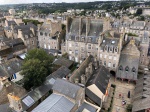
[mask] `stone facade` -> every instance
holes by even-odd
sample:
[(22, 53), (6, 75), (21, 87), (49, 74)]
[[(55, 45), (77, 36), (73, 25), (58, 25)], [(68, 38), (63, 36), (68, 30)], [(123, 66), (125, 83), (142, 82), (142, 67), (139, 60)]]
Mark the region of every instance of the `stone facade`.
[(60, 49), (60, 45), (62, 36), (61, 27), (61, 23), (59, 22), (54, 22), (48, 21), (46, 22), (41, 26), (38, 27), (38, 32), (39, 30), (38, 35), (38, 37), (39, 47), (45, 49), (55, 49), (59, 50)]
[(90, 55), (97, 56), (98, 52), (98, 43), (99, 35), (104, 31), (110, 29), (109, 19), (100, 19), (82, 18), (69, 18), (67, 19), (66, 34), (66, 42), (62, 44), (61, 48), (63, 54), (67, 52), (69, 54), (69, 58), (70, 60), (74, 60), (76, 62), (82, 62), (86, 57)]
[(122, 47), (123, 38), (123, 34), (118, 33), (113, 31), (106, 31), (108, 32), (104, 32), (101, 36), (99, 40), (99, 46), (100, 46), (98, 50), (98, 58), (100, 65), (104, 65), (107, 68), (111, 70), (116, 71), (116, 70), (118, 66), (120, 55)]
[(132, 39), (125, 47), (122, 51), (120, 57), (119, 63), (116, 75), (117, 78), (121, 78), (122, 80), (126, 79), (130, 81), (131, 80), (136, 81), (137, 79), (138, 70), (140, 57), (140, 52), (138, 48), (135, 43), (135, 40)]

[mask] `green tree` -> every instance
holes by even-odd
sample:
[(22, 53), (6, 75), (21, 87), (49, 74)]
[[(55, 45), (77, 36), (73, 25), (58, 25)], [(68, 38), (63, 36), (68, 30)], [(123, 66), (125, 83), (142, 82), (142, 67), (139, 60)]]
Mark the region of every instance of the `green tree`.
[(40, 49), (32, 49), (34, 50), (30, 50), (27, 54), (26, 57), (22, 66), (22, 71), (21, 73), (24, 77), (23, 82), (24, 82), (23, 86), (28, 90), (32, 87), (36, 87), (42, 84), (44, 81), (47, 75), (51, 74), (51, 70), (52, 64), (54, 58), (53, 57), (48, 55), (44, 50)]
[(128, 112), (132, 112), (132, 105), (130, 104), (128, 104), (126, 108), (126, 111)]
[(142, 9), (140, 7), (138, 10), (137, 8), (136, 15), (141, 15), (142, 13)]

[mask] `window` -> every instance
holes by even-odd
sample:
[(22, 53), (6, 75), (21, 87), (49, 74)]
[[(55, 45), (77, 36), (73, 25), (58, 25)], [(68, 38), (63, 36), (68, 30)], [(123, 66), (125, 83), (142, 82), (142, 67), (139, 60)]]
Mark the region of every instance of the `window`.
[(109, 56), (109, 59), (112, 59), (112, 56)]
[(104, 66), (106, 66), (106, 61), (104, 61)]
[(50, 49), (50, 45), (48, 45), (49, 50)]
[(43, 32), (40, 32), (41, 37), (43, 34)]
[(99, 64), (101, 65), (102, 64), (102, 60), (99, 60)]
[(69, 43), (69, 47), (72, 47), (72, 45), (73, 44)]
[(34, 41), (32, 41), (32, 45), (34, 45)]
[(45, 36), (47, 36), (47, 33), (45, 33)]
[(113, 48), (111, 47), (109, 47), (109, 51), (112, 52), (113, 50)]
[(135, 74), (136, 70), (134, 66), (132, 69), (132, 73), (133, 71)]
[(114, 61), (115, 60), (118, 58), (114, 57)]
[(107, 55), (104, 55), (104, 58), (107, 58)]
[(116, 46), (115, 51), (116, 52), (118, 52), (118, 48)]
[(44, 48), (46, 49), (46, 44), (44, 44)]
[(78, 43), (75, 43), (75, 46), (78, 47)]
[(72, 51), (70, 49), (69, 54), (72, 54)]
[(115, 68), (115, 64), (113, 64), (114, 69)]
[(102, 58), (102, 54), (100, 54), (100, 58)]
[(120, 64), (119, 69), (120, 70), (121, 70), (122, 72), (123, 68)]
[(111, 67), (111, 63), (109, 61), (108, 66), (109, 67)]
[(91, 49), (91, 44), (89, 44), (88, 47), (88, 49)]
[(75, 50), (75, 55), (78, 55), (78, 50)]
[(108, 47), (106, 45), (105, 48), (106, 52), (108, 49)]
[(125, 68), (126, 73), (127, 72), (129, 72), (129, 67), (127, 65)]

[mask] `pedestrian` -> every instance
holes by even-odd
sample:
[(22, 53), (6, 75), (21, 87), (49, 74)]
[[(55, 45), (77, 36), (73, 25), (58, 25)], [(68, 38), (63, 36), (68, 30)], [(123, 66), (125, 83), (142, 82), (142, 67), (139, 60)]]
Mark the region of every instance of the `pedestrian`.
[(119, 94), (119, 98), (121, 98), (121, 94)]
[(122, 94), (122, 100), (124, 100), (124, 96)]
[(128, 91), (128, 98), (130, 98), (130, 91)]

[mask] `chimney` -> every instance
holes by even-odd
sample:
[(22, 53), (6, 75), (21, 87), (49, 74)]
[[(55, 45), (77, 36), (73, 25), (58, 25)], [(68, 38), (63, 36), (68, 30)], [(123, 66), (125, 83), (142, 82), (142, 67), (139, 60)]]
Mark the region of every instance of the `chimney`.
[(35, 37), (35, 31), (33, 27), (30, 27), (30, 29), (32, 32)]
[(8, 79), (8, 77), (0, 77), (0, 85), (7, 87), (11, 85), (11, 84)]
[(38, 32), (40, 30), (41, 26), (41, 24), (36, 25), (38, 26)]
[(22, 107), (20, 106), (22, 106), (21, 103), (20, 98), (19, 97), (14, 95), (14, 93), (9, 93), (7, 96), (10, 104), (9, 107), (18, 112), (21, 112), (22, 111)]
[(80, 16), (79, 21), (79, 36), (80, 38), (82, 27), (82, 18)]
[(93, 74), (93, 67), (92, 63), (89, 63), (89, 71), (90, 75)]
[(75, 84), (78, 84), (79, 82), (79, 78), (75, 78)]
[(88, 17), (86, 20), (86, 37), (87, 37), (90, 30), (90, 19)]
[(90, 76), (89, 68), (87, 66), (85, 73), (87, 80)]
[(14, 26), (15, 25), (11, 24), (11, 29), (14, 30)]
[(85, 74), (82, 74), (81, 77), (81, 83), (84, 84), (86, 83), (86, 78)]

